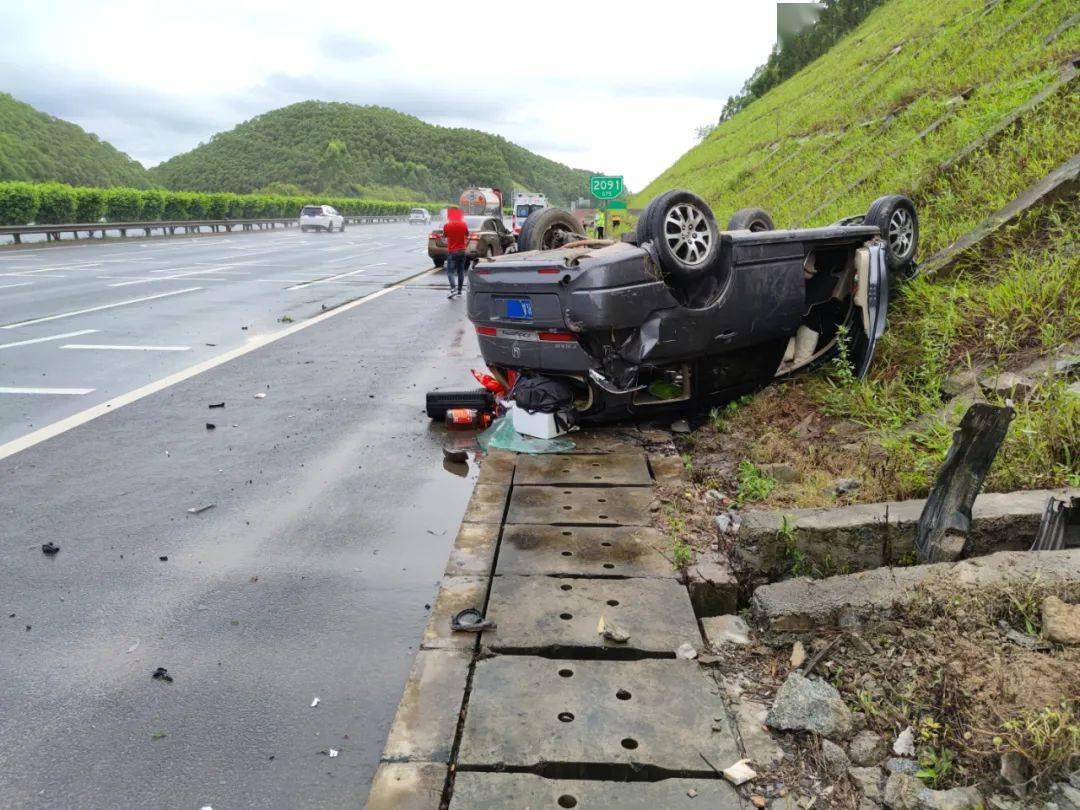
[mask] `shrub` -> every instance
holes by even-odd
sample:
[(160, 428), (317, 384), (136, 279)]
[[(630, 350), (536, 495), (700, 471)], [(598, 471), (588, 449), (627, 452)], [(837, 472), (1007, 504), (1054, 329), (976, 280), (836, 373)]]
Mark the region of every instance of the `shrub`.
[(229, 210), (230, 202), (231, 204), (230, 195), (223, 193), (206, 194), (205, 213), (206, 218), (215, 220), (224, 219)]
[(9, 225), (25, 225), (33, 221), (36, 215), (38, 206), (38, 193), (36, 187), (32, 184), (20, 182), (6, 182), (0, 184), (0, 224)]
[(187, 218), (195, 220), (206, 218), (206, 213), (209, 202), (209, 195), (204, 193), (197, 193), (189, 192), (187, 195)]
[(74, 219), (76, 204), (76, 199), (74, 191), (70, 186), (58, 183), (50, 183), (38, 185), (38, 208), (35, 221), (40, 224), (51, 224), (70, 223)]
[(105, 216), (105, 192), (101, 189), (95, 188), (79, 187), (74, 189), (75, 199), (75, 209), (74, 220), (79, 223), (97, 223)]
[(142, 193), (136, 189), (124, 188), (113, 188), (105, 191), (105, 215), (107, 220), (111, 222), (138, 221), (142, 211)]
[(188, 209), (189, 195), (184, 192), (166, 192), (164, 210), (161, 218), (166, 221), (175, 221), (189, 219)]
[(153, 189), (142, 192), (143, 201), (143, 205), (141, 217), (146, 221), (161, 220), (164, 209), (166, 200), (166, 193), (156, 189)]

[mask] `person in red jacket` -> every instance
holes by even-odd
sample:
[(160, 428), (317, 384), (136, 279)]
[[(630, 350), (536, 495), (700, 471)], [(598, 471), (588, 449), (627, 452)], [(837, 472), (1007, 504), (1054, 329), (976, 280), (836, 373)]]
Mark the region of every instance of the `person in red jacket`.
[[(448, 209), (447, 216), (447, 222), (442, 229), (447, 241), (448, 256), (446, 264), (448, 278), (450, 286), (450, 293), (448, 298), (452, 298), (456, 295), (461, 295), (467, 266), (466, 246), (469, 232), (469, 228), (464, 220), (462, 212), (459, 208), (453, 207)], [(455, 291), (455, 273), (457, 278)]]

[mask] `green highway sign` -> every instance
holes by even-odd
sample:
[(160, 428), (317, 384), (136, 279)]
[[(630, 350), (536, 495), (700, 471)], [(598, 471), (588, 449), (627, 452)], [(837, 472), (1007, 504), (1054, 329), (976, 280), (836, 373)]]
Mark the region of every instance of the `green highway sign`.
[(610, 200), (619, 196), (623, 190), (623, 176), (606, 176), (598, 175), (590, 177), (590, 191), (592, 195), (598, 199), (605, 200)]
[(627, 202), (619, 200), (616, 200), (611, 202), (607, 207), (611, 210), (627, 210)]

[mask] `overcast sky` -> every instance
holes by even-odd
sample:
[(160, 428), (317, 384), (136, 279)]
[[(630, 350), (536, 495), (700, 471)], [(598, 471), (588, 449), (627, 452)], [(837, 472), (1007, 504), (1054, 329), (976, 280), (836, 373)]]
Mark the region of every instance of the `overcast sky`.
[(42, 0), (35, 3), (3, 3), (0, 9), (0, 88), (52, 115), (74, 121), (150, 167), (260, 113), (308, 98), (385, 105), (439, 125), (472, 127), (501, 135), (529, 149), (572, 166), (625, 175), (628, 186), (639, 190), (695, 142), (694, 127), (716, 120), (724, 102), (767, 56), (775, 38), (775, 3), (768, 0), (714, 0), (705, 3), (615, 2), (361, 2), (174, 0), (170, 3)]

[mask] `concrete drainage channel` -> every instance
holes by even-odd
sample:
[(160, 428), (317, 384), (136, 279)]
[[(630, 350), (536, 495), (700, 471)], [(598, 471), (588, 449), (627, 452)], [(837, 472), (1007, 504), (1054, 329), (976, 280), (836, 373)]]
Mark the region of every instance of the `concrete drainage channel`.
[[(682, 643), (702, 650), (703, 640), (688, 592), (658, 549), (667, 541), (649, 525), (654, 481), (682, 472), (666, 458), (652, 465), (641, 448), (600, 433), (575, 435), (576, 453), (549, 456), (521, 456), (497, 452), (485, 459), (367, 802), (368, 810), (437, 808), (556, 807), (713, 807), (722, 810), (747, 806), (718, 772), (741, 758), (741, 745), (718, 686), (707, 668), (675, 656)], [(480, 606), (497, 627), (477, 636), (450, 630), (450, 618), (461, 609)], [(604, 638), (602, 622), (624, 628), (630, 637), (622, 643)]]

